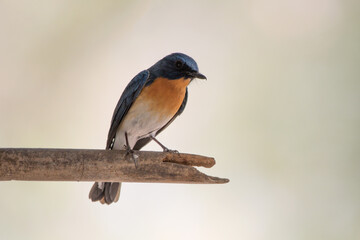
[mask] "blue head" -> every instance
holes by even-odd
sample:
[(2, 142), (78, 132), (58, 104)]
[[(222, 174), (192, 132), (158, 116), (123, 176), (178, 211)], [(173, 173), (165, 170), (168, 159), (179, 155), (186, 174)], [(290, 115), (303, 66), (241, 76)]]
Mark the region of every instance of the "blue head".
[(170, 79), (188, 78), (192, 79), (197, 78), (202, 79), (206, 79), (206, 77), (200, 73), (197, 64), (194, 59), (182, 53), (172, 53), (159, 61), (150, 68), (149, 69), (150, 72), (157, 77), (162, 77)]

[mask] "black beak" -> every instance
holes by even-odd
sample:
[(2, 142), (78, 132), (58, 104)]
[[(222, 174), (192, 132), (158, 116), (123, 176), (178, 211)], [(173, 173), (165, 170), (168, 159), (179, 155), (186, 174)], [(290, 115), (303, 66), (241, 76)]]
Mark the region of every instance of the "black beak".
[(206, 76), (198, 72), (191, 72), (187, 73), (190, 74), (188, 75), (194, 78), (203, 79), (207, 80)]

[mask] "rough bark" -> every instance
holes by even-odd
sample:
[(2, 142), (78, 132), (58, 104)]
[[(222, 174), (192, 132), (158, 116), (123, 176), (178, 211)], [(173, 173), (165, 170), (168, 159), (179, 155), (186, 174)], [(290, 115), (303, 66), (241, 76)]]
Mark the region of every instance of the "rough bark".
[(125, 151), (107, 150), (63, 149), (20, 149), (9, 148), (5, 149), (0, 149), (0, 181), (12, 180), (43, 181), (97, 181), (130, 182), (167, 183), (228, 183), (228, 179), (213, 177), (200, 172), (192, 166), (200, 166), (210, 168), (215, 164), (214, 158), (190, 154), (141, 151), (135, 151), (134, 154), (138, 156), (136, 167), (132, 156)]

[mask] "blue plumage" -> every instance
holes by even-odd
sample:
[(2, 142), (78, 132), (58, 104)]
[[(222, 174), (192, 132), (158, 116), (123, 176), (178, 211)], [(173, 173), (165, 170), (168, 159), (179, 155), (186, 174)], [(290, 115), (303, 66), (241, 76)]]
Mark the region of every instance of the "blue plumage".
[(119, 100), (115, 109), (113, 115), (110, 128), (108, 133), (108, 137), (106, 147), (108, 149), (112, 149), (113, 141), (115, 137), (116, 131), (119, 125), (134, 101), (140, 93), (149, 78), (150, 74), (148, 70), (144, 70), (136, 75), (130, 82), (125, 89)]

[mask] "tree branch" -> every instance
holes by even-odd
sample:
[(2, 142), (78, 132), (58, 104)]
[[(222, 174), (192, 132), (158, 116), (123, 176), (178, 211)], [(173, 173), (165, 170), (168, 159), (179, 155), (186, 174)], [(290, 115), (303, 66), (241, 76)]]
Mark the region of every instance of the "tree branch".
[(216, 162), (213, 158), (191, 154), (138, 151), (133, 152), (138, 156), (136, 167), (131, 155), (126, 155), (126, 151), (110, 150), (55, 149), (23, 149), (9, 148), (7, 149), (0, 149), (0, 180), (19, 180), (60, 181), (96, 181), (129, 182), (174, 183), (228, 183), (228, 179), (213, 177), (200, 172), (192, 166), (212, 167)]

